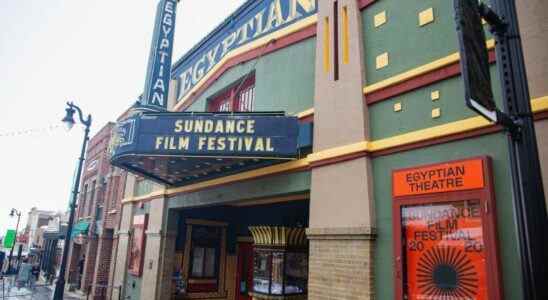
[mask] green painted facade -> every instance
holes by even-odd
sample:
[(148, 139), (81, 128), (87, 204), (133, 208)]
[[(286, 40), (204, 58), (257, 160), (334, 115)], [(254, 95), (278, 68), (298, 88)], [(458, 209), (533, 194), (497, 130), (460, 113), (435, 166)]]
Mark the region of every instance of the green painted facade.
[(393, 270), (394, 260), (392, 227), (392, 180), (381, 180), (385, 178), (391, 178), (392, 170), (483, 155), (489, 155), (493, 160), (493, 169), (496, 194), (496, 204), (499, 258), (501, 262), (502, 279), (504, 299), (521, 300), (520, 264), (517, 246), (516, 235), (513, 219), (512, 195), (510, 173), (508, 162), (507, 140), (504, 134), (492, 134), (487, 136), (429, 147), (376, 158), (373, 161), (374, 189), (377, 226), (377, 233), (375, 257), (375, 292), (378, 299), (394, 299), (394, 277)]
[(310, 172), (299, 172), (250, 180), (208, 189), (191, 193), (177, 195), (170, 199), (169, 204), (169, 208), (186, 208), (216, 205), (221, 205), (241, 200), (254, 199), (300, 193), (309, 191), (310, 187)]
[[(461, 76), (444, 80), (416, 90), (396, 96), (387, 100), (379, 102), (369, 106), (371, 135), (373, 140), (386, 138), (418, 130), (441, 125), (477, 116), (477, 114), (465, 106), (464, 86)], [(500, 88), (496, 67), (492, 65), (491, 74), (493, 82), (493, 92), (498, 105), (501, 105)], [(434, 108), (440, 108), (442, 115), (438, 118), (432, 118), (431, 113)], [(431, 91), (440, 91), (440, 99), (435, 101), (431, 100)], [(394, 112), (394, 104), (401, 103), (403, 109), (398, 112)]]
[[(315, 55), (316, 38), (311, 38), (265, 55), (255, 60), (248, 61), (230, 68), (219, 78), (189, 107), (186, 111), (205, 111), (207, 107), (207, 101), (230, 86), (237, 83), (249, 73), (254, 71), (256, 80), (255, 93), (255, 111), (284, 111), (288, 114), (295, 114), (313, 107), (314, 91), (314, 77)], [(289, 64), (286, 62), (295, 62)]]
[[(379, 0), (362, 11), (362, 17), (365, 68), (364, 72), (367, 85), (372, 84), (452, 54), (458, 52), (458, 42), (454, 17), (453, 1), (425, 0)], [(434, 16), (434, 22), (423, 26), (419, 26), (419, 13), (429, 8), (433, 8)], [(376, 56), (388, 51), (389, 57), (389, 65), (376, 71)], [(378, 27), (374, 27), (374, 16), (382, 11), (386, 12), (388, 22)]]
[[(512, 209), (512, 196), (507, 139), (504, 134), (499, 133), (477, 138), (463, 140), (380, 157), (373, 159), (373, 169), (376, 221), (378, 235), (375, 247), (375, 291), (377, 299), (394, 299), (394, 269), (392, 201), (392, 180), (382, 180), (390, 177), (392, 170), (483, 155), (489, 155), (493, 160), (494, 177), (496, 196), (496, 206), (499, 256), (501, 263), (503, 293), (505, 299), (522, 299), (520, 291), (521, 287), (520, 266)], [(362, 11), (362, 18), (366, 83), (370, 85), (458, 52), (458, 46), (454, 20), (453, 1), (417, 0), (406, 1), (388, 0), (380, 0)], [(477, 114), (465, 106), (463, 81), (461, 77), (457, 76), (396, 96), (369, 106), (370, 125), (372, 141), (415, 131), (433, 127), (477, 116)], [(491, 69), (493, 90), (497, 103), (501, 107), (500, 83), (495, 65)], [(419, 27), (419, 13), (431, 7), (434, 12), (434, 22)], [(389, 53), (389, 66), (376, 70), (376, 57), (385, 52)], [(374, 27), (374, 15), (386, 10), (387, 22), (379, 27)], [(441, 108), (441, 117), (432, 119), (432, 110), (436, 108)], [(434, 91), (440, 91), (440, 99), (433, 101), (430, 94)], [(401, 102), (402, 110), (396, 113), (393, 106)]]
[[(492, 157), (495, 187), (499, 258), (501, 263), (503, 293), (505, 299), (521, 299), (520, 264), (513, 218), (512, 196), (507, 139), (503, 132), (374, 158), (372, 158), (377, 238), (375, 242), (374, 266), (376, 299), (394, 299), (394, 260), (393, 245), (392, 190), (391, 171), (398, 169), (483, 155)], [(362, 11), (365, 71), (367, 85), (375, 83), (457, 52), (457, 38), (453, 16), (453, 1), (419, 0), (380, 0)], [(242, 63), (230, 68), (200, 95), (186, 111), (206, 111), (208, 100), (232, 86), (254, 71), (255, 78), (255, 111), (284, 111), (288, 114), (295, 114), (314, 107), (314, 93), (316, 38), (310, 38), (256, 59)], [(391, 98), (369, 106), (370, 127), (372, 140), (377, 140), (470, 118), (478, 115), (465, 106), (463, 80), (457, 76)], [(277, 175), (229, 184), (174, 196), (169, 199), (170, 222), (173, 222), (173, 211), (182, 209), (225, 205), (236, 201), (294, 194), (310, 191), (310, 171), (296, 173)], [(129, 275), (126, 283), (131, 299), (137, 299), (140, 292), (141, 279)], [(418, 14), (431, 6), (434, 10), (435, 22), (419, 27)], [(491, 66), (491, 73), (496, 101), (500, 104), (500, 86), (495, 66)], [(389, 66), (378, 70), (375, 67), (376, 56), (385, 52), (389, 53)], [(386, 10), (387, 23), (377, 28), (373, 24), (374, 15)], [(144, 195), (151, 191), (149, 185), (144, 183), (136, 189), (135, 196)], [(441, 117), (432, 119), (431, 113), (434, 108), (441, 108)], [(440, 91), (440, 99), (433, 102), (430, 96), (431, 91)], [(136, 214), (148, 213), (149, 209), (148, 203), (143, 209), (137, 209)], [(394, 112), (394, 103), (402, 103), (402, 111)]]

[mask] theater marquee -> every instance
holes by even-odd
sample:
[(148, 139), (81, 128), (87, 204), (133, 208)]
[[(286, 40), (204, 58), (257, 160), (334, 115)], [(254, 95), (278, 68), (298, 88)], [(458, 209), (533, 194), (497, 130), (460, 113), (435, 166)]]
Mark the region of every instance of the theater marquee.
[(277, 113), (147, 113), (118, 123), (111, 148), (112, 164), (169, 185), (182, 185), (190, 182), (222, 176), (296, 158), (299, 152), (299, 147), (310, 142), (299, 142), (299, 133), (302, 129), (296, 117), (290, 117)]

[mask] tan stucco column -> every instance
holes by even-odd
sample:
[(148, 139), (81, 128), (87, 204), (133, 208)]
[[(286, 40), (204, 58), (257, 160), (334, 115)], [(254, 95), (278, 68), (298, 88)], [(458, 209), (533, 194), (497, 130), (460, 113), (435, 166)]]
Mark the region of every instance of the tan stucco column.
[(124, 299), (125, 293), (125, 283), (127, 275), (130, 240), (130, 232), (133, 216), (134, 205), (131, 203), (123, 206), (122, 211), (120, 226), (119, 230), (116, 233), (118, 241), (117, 251), (114, 255), (115, 262), (114, 266), (112, 299)]
[[(372, 265), (375, 226), (371, 171), (371, 160), (365, 156), (358, 157), (352, 156), (337, 162), (312, 164), (312, 174), (309, 228), (307, 234), (310, 241), (309, 299), (373, 299), (373, 286)], [(369, 139), (368, 111), (362, 92), (364, 83), (361, 16), (357, 1), (353, 0), (338, 0), (338, 17), (334, 16), (334, 0), (318, 1), (318, 13), (314, 117), (314, 155), (326, 150), (363, 142)], [(332, 33), (338, 26), (338, 38)], [(334, 48), (338, 43), (338, 51)]]
[(164, 243), (163, 241), (160, 257), (159, 284), (159, 299), (169, 299), (171, 296), (172, 278), (175, 265), (175, 253), (176, 247), (177, 227), (179, 215), (176, 210), (168, 210), (167, 215), (167, 221), (163, 236)]
[(141, 288), (140, 299), (169, 299), (171, 288), (171, 277), (173, 270), (173, 266), (172, 262), (174, 258), (176, 233), (168, 225), (173, 223), (168, 222), (168, 199), (164, 197), (150, 201), (148, 228), (146, 232), (146, 239), (145, 256), (143, 266), (142, 286), (147, 288)]

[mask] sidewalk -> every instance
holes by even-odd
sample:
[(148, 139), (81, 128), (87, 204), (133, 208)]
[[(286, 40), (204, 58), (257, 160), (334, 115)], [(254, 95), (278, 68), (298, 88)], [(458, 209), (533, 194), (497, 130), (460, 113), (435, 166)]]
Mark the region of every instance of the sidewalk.
[[(6, 278), (6, 280), (0, 282), (0, 300), (51, 300), (53, 295), (54, 285), (49, 286), (41, 282), (37, 283), (34, 288), (25, 287), (19, 288), (12, 285), (10, 278)], [(86, 299), (85, 295), (80, 295), (76, 293), (69, 292), (65, 292), (64, 300), (73, 300)]]

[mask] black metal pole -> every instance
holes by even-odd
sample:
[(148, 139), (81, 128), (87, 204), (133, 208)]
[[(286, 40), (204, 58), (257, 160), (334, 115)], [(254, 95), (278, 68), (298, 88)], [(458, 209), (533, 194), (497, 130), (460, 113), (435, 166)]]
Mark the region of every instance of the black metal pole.
[(518, 237), (523, 289), (523, 299), (534, 300), (548, 299), (548, 238), (547, 231), (548, 227), (545, 198), (543, 188), (534, 123), (531, 106), (516, 9), (515, 0), (493, 0), (492, 4), (494, 9), (506, 24), (506, 31), (501, 34), (496, 34), (497, 42), (497, 65), (502, 82), (505, 111), (514, 118), (519, 127), (509, 134), (509, 148), (512, 172), (514, 200), (514, 215)]
[(78, 107), (70, 103), (69, 102), (69, 107), (74, 108), (78, 111), (81, 122), (85, 125), (85, 133), (80, 155), (76, 177), (73, 188), (71, 202), (69, 206), (70, 211), (69, 214), (69, 220), (66, 234), (65, 235), (62, 258), (59, 275), (57, 279), (53, 299), (56, 300), (61, 300), (63, 299), (65, 284), (65, 276), (69, 249), (70, 245), (71, 235), (75, 214), (75, 208), (79, 189), (80, 181), (87, 143), (89, 139), (89, 134), (91, 123), (91, 116), (88, 116), (87, 120), (83, 120), (82, 113)]
[(15, 246), (17, 242), (17, 235), (20, 219), (21, 213), (18, 211), (16, 211), (16, 214), (18, 218), (17, 221), (16, 228), (15, 232), (14, 241), (10, 250), (10, 252), (8, 260), (8, 273), (11, 273), (11, 264), (13, 255), (13, 251)]

